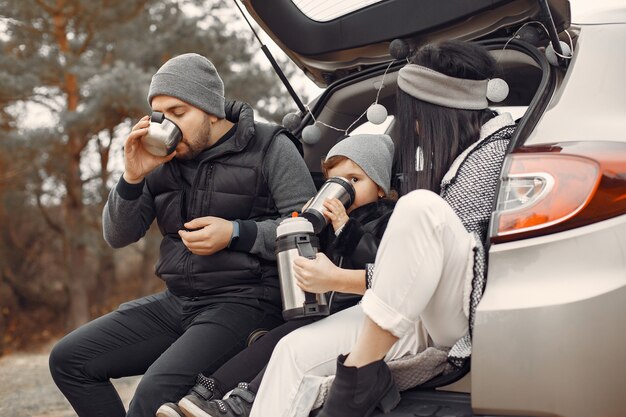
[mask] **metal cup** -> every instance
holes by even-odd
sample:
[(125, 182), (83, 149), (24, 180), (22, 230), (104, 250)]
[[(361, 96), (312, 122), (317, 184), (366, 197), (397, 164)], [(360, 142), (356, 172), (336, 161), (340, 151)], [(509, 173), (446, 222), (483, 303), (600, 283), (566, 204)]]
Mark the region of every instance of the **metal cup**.
[(328, 198), (338, 198), (346, 208), (350, 207), (354, 202), (355, 194), (354, 188), (350, 182), (345, 178), (341, 177), (331, 177), (324, 183), (312, 201), (303, 208), (302, 216), (309, 220), (313, 226), (315, 234), (319, 234), (329, 221), (323, 214), (325, 209), (323, 204)]
[(165, 117), (163, 113), (159, 112), (153, 112), (150, 119), (150, 122), (147, 134), (142, 139), (142, 145), (147, 151), (156, 156), (165, 156), (172, 153), (182, 138), (182, 133), (178, 126), (173, 122)]

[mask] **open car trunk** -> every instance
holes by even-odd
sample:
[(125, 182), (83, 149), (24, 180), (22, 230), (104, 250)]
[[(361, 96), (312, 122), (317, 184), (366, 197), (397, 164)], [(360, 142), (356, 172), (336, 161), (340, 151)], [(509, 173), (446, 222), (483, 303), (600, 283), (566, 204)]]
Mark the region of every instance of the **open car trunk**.
[[(525, 108), (512, 141), (512, 146), (523, 141), (534, 127), (545, 110), (559, 80), (558, 72), (547, 61), (542, 51), (533, 45), (522, 41), (501, 38), (478, 41), (488, 49), (498, 61), (502, 71), (499, 75), (506, 80), (511, 89), (508, 99), (492, 108), (505, 111), (509, 108)], [(470, 362), (464, 367), (450, 371), (408, 391), (402, 392), (402, 399), (397, 408), (386, 415), (377, 410), (372, 416), (402, 417), (412, 415), (429, 417), (487, 417), (472, 411), (470, 388)], [(319, 97), (313, 109), (316, 119), (336, 127), (348, 128), (376, 98), (377, 90), (373, 87), (382, 80), (387, 64), (381, 64), (347, 77), (334, 83)], [(318, 187), (324, 180), (318, 163), (343, 134), (318, 124), (322, 131), (322, 139), (314, 145), (304, 145), (305, 158)], [(379, 102), (385, 105), (391, 117), (395, 114), (395, 98), (397, 71), (405, 64), (399, 61), (385, 76), (385, 86), (381, 91)], [(399, 137), (393, 134), (393, 122), (387, 128), (398, 148)]]
[[(320, 18), (319, 10), (342, 2), (322, 0), (306, 3), (317, 7), (304, 10), (304, 0), (242, 0), (249, 13), (304, 72), (320, 86), (328, 88), (310, 106), (312, 114), (305, 114), (296, 135), (315, 118), (317, 127), (321, 129), (321, 139), (313, 145), (304, 144), (305, 160), (318, 186), (324, 181), (319, 165), (322, 158), (345, 132), (364, 123), (364, 111), (376, 100), (386, 107), (391, 119), (394, 115), (397, 72), (406, 62), (401, 60), (394, 61), (389, 52), (390, 41), (403, 38), (414, 51), (426, 43), (447, 39), (471, 40), (481, 43), (494, 55), (502, 71), (498, 76), (506, 80), (510, 88), (509, 97), (494, 108), (506, 111), (506, 107), (524, 108), (513, 137), (510, 149), (523, 142), (539, 121), (563, 74), (557, 67), (551, 67), (541, 49), (547, 45), (547, 38), (534, 45), (511, 37), (523, 24), (532, 21), (551, 22), (559, 33), (570, 26), (568, 0), (547, 0), (549, 14), (538, 0), (449, 0), (444, 2), (432, 0), (363, 0), (364, 7)], [(386, 416), (397, 417), (410, 415), (463, 417), (480, 415), (472, 412), (469, 382), (470, 362), (460, 369), (454, 369), (404, 393), (400, 405)], [(391, 134), (398, 150), (400, 138), (393, 133), (394, 125), (392, 120), (385, 131)], [(383, 416), (377, 411), (374, 416)], [(397, 189), (398, 182), (392, 185)]]
[[(304, 9), (305, 0), (242, 0), (250, 15), (309, 77), (322, 87), (349, 75), (380, 63), (391, 60), (389, 53), (389, 43), (395, 39), (404, 39), (415, 49), (418, 45), (441, 39), (454, 39), (469, 40), (503, 36), (502, 31), (532, 20), (545, 20), (538, 0), (404, 0), (364, 1), (365, 7), (350, 11), (327, 21), (315, 16), (326, 8), (331, 12), (333, 7), (340, 7), (335, 0), (319, 0), (310, 9), (307, 15), (298, 5)], [(559, 32), (570, 25), (569, 0), (549, 0), (548, 4), (554, 24)]]

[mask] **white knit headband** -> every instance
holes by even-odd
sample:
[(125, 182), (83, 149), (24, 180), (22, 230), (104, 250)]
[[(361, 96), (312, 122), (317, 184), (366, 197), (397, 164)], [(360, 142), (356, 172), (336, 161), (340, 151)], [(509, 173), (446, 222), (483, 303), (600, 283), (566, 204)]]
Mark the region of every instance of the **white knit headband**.
[(399, 72), (398, 79), (398, 86), (401, 90), (414, 97), (430, 103), (450, 108), (470, 110), (480, 110), (488, 107), (488, 99), (494, 102), (498, 102), (504, 100), (508, 94), (509, 88), (505, 81), (499, 78), (480, 80), (465, 79), (452, 77), (422, 66), (407, 63)]

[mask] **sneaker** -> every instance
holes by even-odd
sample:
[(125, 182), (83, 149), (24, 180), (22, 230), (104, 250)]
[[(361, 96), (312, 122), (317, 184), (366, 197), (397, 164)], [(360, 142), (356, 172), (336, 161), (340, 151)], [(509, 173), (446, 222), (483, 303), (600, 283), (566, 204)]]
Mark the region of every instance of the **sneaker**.
[(169, 402), (164, 404), (157, 410), (156, 415), (158, 417), (186, 417), (176, 403)]
[(250, 413), (255, 397), (255, 393), (249, 390), (247, 383), (239, 383), (237, 388), (232, 391), (229, 397), (223, 400), (200, 401), (197, 397), (189, 395), (185, 397), (179, 402), (179, 406), (183, 413), (188, 417), (248, 417)]
[[(222, 394), (216, 389), (215, 382), (212, 378), (208, 378), (201, 374), (199, 374), (196, 380), (196, 384), (191, 388), (186, 397), (192, 397), (199, 401), (209, 401), (215, 398), (221, 398)], [(164, 404), (157, 410), (156, 415), (158, 417), (186, 417), (178, 405), (171, 402), (169, 402)]]
[(216, 388), (215, 379), (206, 377), (202, 374), (198, 374), (197, 378), (196, 383), (190, 390), (185, 398), (191, 396), (196, 397), (198, 400), (209, 401), (215, 398), (218, 399), (222, 398), (223, 394)]

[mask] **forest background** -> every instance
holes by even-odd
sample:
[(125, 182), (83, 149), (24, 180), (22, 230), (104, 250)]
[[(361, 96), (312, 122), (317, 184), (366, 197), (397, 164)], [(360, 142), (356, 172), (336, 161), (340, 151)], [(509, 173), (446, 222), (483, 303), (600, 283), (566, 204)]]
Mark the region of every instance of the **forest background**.
[[(0, 0), (0, 356), (17, 351), (37, 349), (80, 325), (117, 307), (121, 302), (161, 290), (163, 283), (153, 274), (161, 235), (154, 225), (140, 242), (120, 250), (112, 250), (102, 239), (101, 214), (110, 189), (114, 186), (122, 172), (122, 144), (132, 125), (150, 110), (145, 98), (152, 74), (169, 58), (187, 52), (195, 52), (210, 58), (223, 78), (227, 97), (247, 101), (265, 120), (278, 121), (295, 107), (277, 77), (260, 53), (259, 45), (232, 0)], [(284, 55), (276, 57), (289, 78), (298, 78), (295, 66)]]

